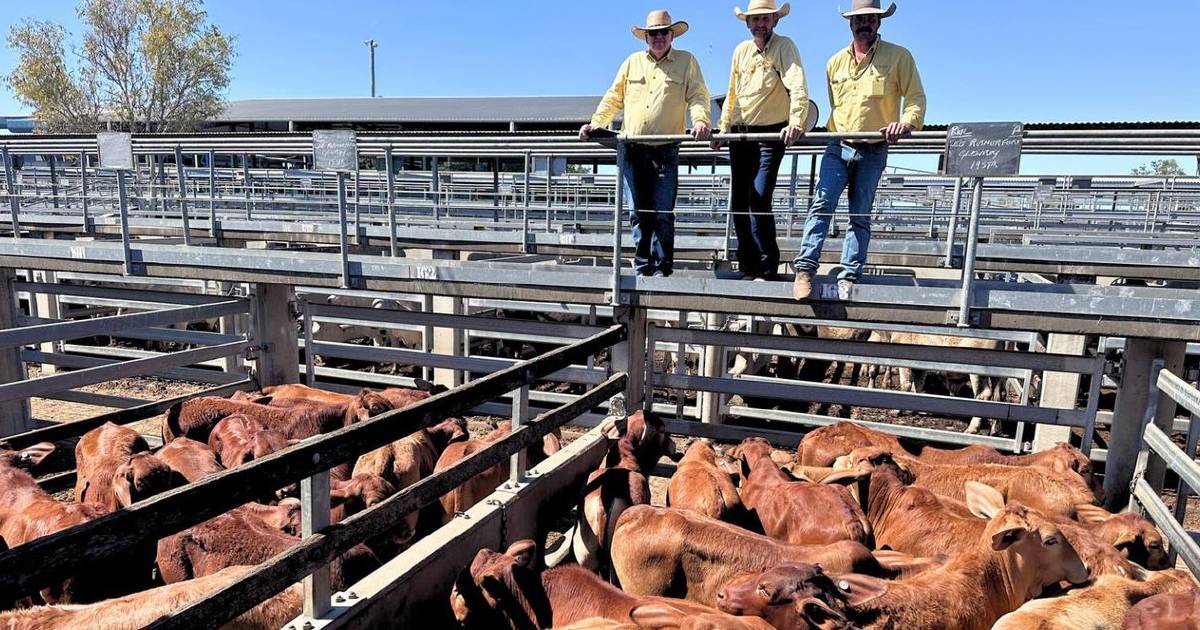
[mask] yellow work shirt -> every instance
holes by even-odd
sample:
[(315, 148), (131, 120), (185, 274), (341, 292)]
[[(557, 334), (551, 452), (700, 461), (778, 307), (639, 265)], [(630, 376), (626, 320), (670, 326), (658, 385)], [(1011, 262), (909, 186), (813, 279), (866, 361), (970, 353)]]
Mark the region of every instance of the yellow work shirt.
[[(840, 51), (831, 58), (827, 65), (827, 79), (832, 109), (827, 129), (832, 132), (876, 132), (893, 122), (909, 123), (916, 130), (922, 129), (926, 107), (926, 97), (913, 57), (908, 50), (878, 38), (861, 63), (855, 61), (852, 45)], [(901, 98), (905, 103), (901, 113)]]
[(808, 113), (809, 95), (804, 71), (798, 49), (790, 38), (775, 33), (761, 52), (753, 40), (744, 41), (733, 52), (729, 85), (718, 128), (728, 131), (735, 125), (767, 125), (785, 122), (790, 126), (804, 128)]
[(655, 60), (648, 51), (640, 51), (629, 56), (621, 65), (612, 85), (602, 98), (591, 120), (592, 127), (604, 127), (609, 125), (618, 111), (624, 110), (622, 135), (675, 135), (684, 133), (686, 124), (685, 113), (690, 113), (692, 124), (711, 125), (709, 112), (710, 104), (709, 94), (698, 63), (692, 55), (685, 51), (672, 49), (660, 60)]

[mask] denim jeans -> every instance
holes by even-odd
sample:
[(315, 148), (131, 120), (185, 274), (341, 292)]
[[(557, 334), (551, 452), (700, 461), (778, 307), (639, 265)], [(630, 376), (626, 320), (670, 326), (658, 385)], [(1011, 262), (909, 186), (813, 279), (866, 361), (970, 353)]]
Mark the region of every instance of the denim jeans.
[(634, 266), (636, 273), (649, 276), (658, 270), (669, 276), (673, 269), (675, 205), (678, 182), (678, 144), (645, 145), (625, 144), (624, 161), (620, 168), (624, 179), (625, 202), (628, 208), (635, 248)]
[(832, 141), (827, 147), (823, 157), (815, 196), (807, 214), (801, 248), (793, 261), (794, 269), (814, 273), (819, 265), (820, 256), (830, 221), (843, 191), (848, 189), (849, 225), (841, 256), (842, 269), (837, 278), (855, 280), (862, 274), (870, 239), (870, 216), (879, 180), (887, 164), (888, 148), (887, 143), (861, 144), (851, 147)]
[[(780, 255), (776, 239), (776, 227), (772, 207), (772, 198), (785, 149), (783, 142), (730, 142), (731, 182), (731, 203), (732, 221), (737, 239), (737, 256), (740, 270), (745, 274), (758, 276), (777, 273)], [(787, 123), (747, 128), (748, 133), (779, 132)]]

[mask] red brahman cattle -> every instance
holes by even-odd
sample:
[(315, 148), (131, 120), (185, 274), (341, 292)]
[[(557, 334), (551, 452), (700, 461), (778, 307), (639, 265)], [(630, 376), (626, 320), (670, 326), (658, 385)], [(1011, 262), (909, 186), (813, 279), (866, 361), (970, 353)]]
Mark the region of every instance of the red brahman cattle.
[(132, 429), (109, 422), (88, 432), (80, 440), (76, 447), (77, 478), (75, 488), (76, 502), (96, 502), (110, 512), (187, 482), (185, 479), (152, 454), (142, 436)]
[(215, 453), (206, 445), (188, 438), (176, 438), (158, 450), (155, 455), (170, 468), (178, 473), (190, 483), (211, 475), (221, 472), (224, 468), (218, 461)]
[[(997, 621), (992, 630), (1074, 630), (1082, 628), (1119, 628), (1134, 604), (1160, 593), (1171, 593), (1189, 590), (1194, 583), (1187, 571), (1171, 569), (1166, 571), (1149, 572), (1138, 580), (1112, 575), (1101, 576), (1093, 583), (1083, 588), (1074, 589), (1061, 596), (1029, 601), (1016, 610), (1003, 616)], [(1175, 625), (1169, 627), (1178, 628), (1187, 626)]]
[(1189, 590), (1182, 592), (1158, 594), (1141, 601), (1134, 606), (1124, 620), (1122, 630), (1200, 630), (1200, 590), (1193, 585)]
[(743, 506), (736, 486), (728, 473), (718, 466), (718, 456), (711, 444), (703, 440), (696, 440), (685, 452), (669, 482), (666, 500), (667, 506), (682, 509), (689, 509), (710, 518), (732, 522), (744, 518)]

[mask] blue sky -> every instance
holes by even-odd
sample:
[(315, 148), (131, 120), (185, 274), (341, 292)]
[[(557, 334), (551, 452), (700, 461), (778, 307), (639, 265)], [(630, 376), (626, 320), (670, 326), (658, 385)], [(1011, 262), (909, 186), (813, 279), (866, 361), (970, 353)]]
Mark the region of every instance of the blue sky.
[[(529, 95), (600, 95), (623, 57), (642, 46), (629, 33), (630, 25), (643, 22), (647, 10), (663, 6), (692, 26), (676, 45), (697, 55), (712, 93), (725, 92), (732, 49), (748, 35), (743, 24), (733, 17), (731, 1), (678, 3), (614, 0), (603, 3), (535, 0), (434, 2), (259, 0), (208, 0), (209, 19), (237, 37), (230, 98), (369, 95), (366, 38), (377, 39), (377, 91), (384, 96)], [(1194, 43), (1200, 16), (1200, 0), (1169, 2), (1130, 2), (1126, 0), (1037, 1), (905, 0), (881, 30), (884, 37), (913, 51), (929, 97), (928, 122), (1019, 120), (1027, 122), (1181, 120), (1200, 119), (1200, 51)], [(823, 63), (849, 40), (847, 24), (837, 11), (850, 0), (798, 1), (777, 29), (798, 43), (816, 101), (827, 111)], [(79, 34), (75, 0), (7, 1), (0, 22), (5, 33), (22, 17), (55, 20)], [(1023, 171), (1125, 172), (1150, 157), (1100, 158), (1028, 157)], [(0, 115), (25, 112), (4, 86), (0, 88)], [(0, 48), (0, 71), (7, 72), (16, 62), (12, 50)], [(913, 166), (932, 166), (931, 160), (915, 159)], [(1195, 160), (1184, 159), (1184, 168), (1195, 170)]]

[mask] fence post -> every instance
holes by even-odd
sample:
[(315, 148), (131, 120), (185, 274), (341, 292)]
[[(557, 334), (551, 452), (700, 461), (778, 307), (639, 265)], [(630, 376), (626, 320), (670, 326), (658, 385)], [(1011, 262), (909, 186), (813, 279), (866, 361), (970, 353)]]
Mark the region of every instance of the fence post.
[[(433, 333), (433, 352), (437, 354), (456, 356), (463, 356), (463, 346), (465, 331), (460, 328), (448, 328), (436, 327)], [(465, 313), (465, 298), (450, 296), (433, 296), (431, 305), (435, 313), (461, 315)], [(445, 368), (435, 368), (433, 382), (451, 388), (459, 387), (464, 381), (464, 374), (461, 370)], [(458, 251), (433, 250), (433, 259), (443, 259), (458, 260)]]
[(215, 239), (217, 235), (216, 195), (215, 156), (215, 151), (211, 150), (207, 153), (208, 169), (209, 201), (208, 205), (209, 215), (209, 224), (210, 237)]
[[(218, 321), (220, 334), (229, 334), (239, 335), (247, 332), (244, 323), (245, 315), (229, 315), (221, 317)], [(223, 369), (226, 373), (244, 375), (245, 373), (244, 355), (239, 353), (225, 357), (221, 360)], [(219, 282), (217, 286), (218, 295), (233, 296), (238, 285), (230, 282)]]
[(973, 289), (976, 262), (975, 260), (978, 242), (982, 198), (983, 178), (976, 178), (974, 182), (971, 211), (963, 265), (959, 312), (957, 326), (963, 328), (971, 326), (970, 317), (970, 309), (972, 305)]
[(299, 370), (297, 358), (297, 331), (296, 322), (290, 308), (290, 303), (294, 298), (292, 287), (288, 285), (257, 283), (252, 286), (252, 328), (258, 349), (255, 361), (257, 382), (260, 387), (299, 382)]
[(385, 152), (386, 186), (386, 199), (388, 211), (389, 237), (389, 250), (390, 256), (394, 258), (399, 256), (397, 241), (396, 212), (395, 203), (395, 186), (394, 163), (393, 151), (391, 147), (388, 147)]
[(181, 147), (177, 144), (174, 150), (179, 197), (179, 206), (183, 231), (183, 237), (185, 246), (191, 246), (190, 223), (187, 196), (186, 180)]
[(628, 410), (642, 409), (645, 392), (645, 376), (647, 355), (646, 342), (647, 312), (644, 308), (627, 305), (614, 307), (614, 321), (626, 325), (626, 340), (612, 347), (611, 373), (624, 372), (628, 375), (624, 392), (624, 399)]
[(244, 207), (246, 220), (252, 220), (252, 199), (251, 201), (252, 187), (251, 178), (248, 160), (248, 154), (242, 153), (242, 160), (243, 181), (244, 193)]
[[(1043, 377), (1039, 406), (1044, 407), (1064, 409), (1075, 409), (1081, 377), (1079, 373), (1044, 372)], [(1050, 448), (1057, 442), (1070, 442), (1071, 427), (1038, 424), (1034, 430), (1033, 451), (1038, 452)], [(1070, 335), (1053, 333), (1049, 335), (1046, 352), (1050, 353), (1082, 356), (1085, 352), (1086, 337), (1079, 335)]]
[[(307, 538), (330, 525), (330, 472), (323, 471), (301, 480), (302, 538)], [(331, 578), (329, 565), (324, 565), (303, 579), (304, 602), (303, 607), (303, 615), (314, 619), (323, 616), (331, 607)]]
[[(52, 319), (59, 319), (61, 315), (59, 295), (55, 294), (30, 291), (31, 313), (36, 316)], [(56, 284), (56, 271), (41, 271), (33, 270), (31, 274), (31, 281), (52, 284)], [(57, 352), (63, 343), (60, 339), (39, 344), (39, 348), (42, 352), (49, 353)], [(57, 367), (50, 364), (42, 364), (41, 375), (53, 374), (57, 372)]]
[(8, 198), (11, 214), (11, 221), (14, 238), (20, 238), (20, 225), (19, 221), (20, 207), (20, 199), (16, 191), (15, 180), (14, 165), (7, 146), (0, 147), (0, 156), (3, 160), (6, 180), (6, 193)]
[(615, 307), (621, 304), (621, 275), (622, 253), (622, 216), (624, 212), (624, 180), (623, 175), (626, 147), (623, 139), (618, 137), (616, 147), (615, 204), (613, 222), (612, 278), (612, 292), (610, 303)]
[[(526, 385), (513, 392), (513, 396), (511, 420), (511, 426), (513, 433), (522, 426), (529, 423), (529, 386)], [(527, 468), (527, 449), (523, 449), (511, 456), (509, 481), (506, 487), (515, 488), (524, 481)]]
[(87, 170), (87, 156), (86, 152), (80, 152), (79, 155), (82, 210), (83, 229), (85, 234), (91, 233), (92, 228), (90, 215), (89, 196)]
[[(705, 345), (701, 353), (701, 375), (707, 377), (717, 377), (724, 376), (725, 366), (723, 360), (725, 348), (720, 346)], [(721, 423), (720, 394), (713, 392), (699, 392), (699, 413), (702, 423)], [(705, 318), (706, 330), (719, 330), (719, 317), (717, 313), (706, 313)]]
[[(8, 268), (0, 268), (0, 330), (16, 327), (20, 312), (18, 306), (16, 292), (14, 285), (16, 279), (14, 271)], [(0, 436), (7, 436), (33, 429), (28, 401), (22, 400), (0, 405)], [(20, 360), (20, 347), (0, 348), (0, 383), (10, 383), (25, 380), (27, 376), (25, 364)]]
[(958, 217), (961, 209), (963, 185), (963, 178), (960, 177), (955, 179), (953, 202), (950, 217), (948, 221), (946, 243), (946, 252), (944, 263), (944, 268), (952, 268), (953, 264), (953, 248), (957, 229)]
[[(1151, 391), (1158, 393), (1152, 380), (1156, 375), (1152, 367), (1156, 359), (1161, 359), (1165, 369), (1177, 374), (1181, 373), (1187, 343), (1128, 338), (1124, 350), (1118, 392), (1113, 414), (1105, 472), (1104, 486), (1107, 508), (1114, 511), (1124, 509), (1129, 503), (1130, 487), (1144, 429), (1143, 419), (1151, 400)], [(1176, 409), (1176, 403), (1166, 394), (1158, 394), (1154, 424), (1170, 433)], [(1144, 479), (1156, 490), (1162, 487), (1164, 469), (1161, 460), (1151, 461)]]
[(126, 171), (121, 169), (116, 171), (120, 224), (124, 265), (123, 269), (125, 275), (132, 275), (134, 272), (132, 258), (128, 205), (128, 199), (126, 187)]

